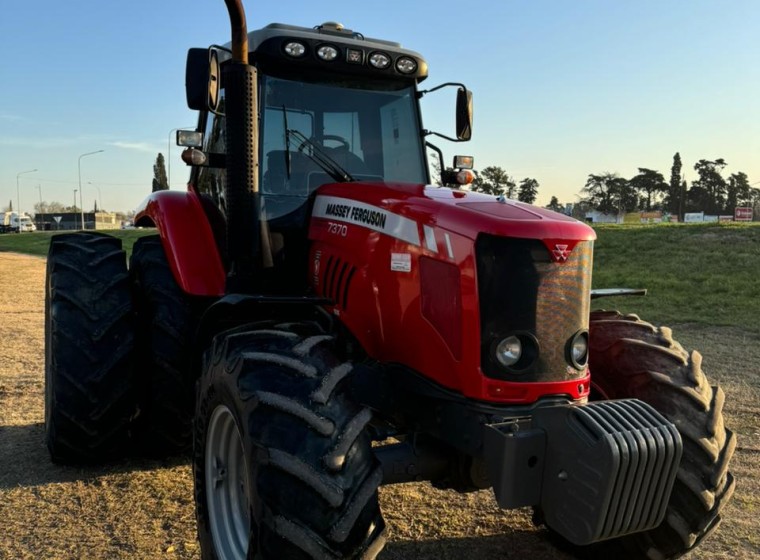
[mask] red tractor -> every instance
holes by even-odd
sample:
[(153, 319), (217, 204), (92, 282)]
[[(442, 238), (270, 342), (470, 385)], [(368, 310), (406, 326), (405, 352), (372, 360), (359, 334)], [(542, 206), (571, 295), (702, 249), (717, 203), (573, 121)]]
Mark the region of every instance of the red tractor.
[[(157, 455), (192, 449), (198, 529), (203, 559), (372, 559), (382, 550), (386, 532), (378, 501), (379, 485), (423, 480), (461, 493), (491, 487), (502, 508), (534, 506), (537, 519), (582, 557), (675, 558), (691, 549), (716, 527), (735, 483), (727, 468), (736, 440), (723, 422), (724, 393), (705, 379), (698, 354), (685, 352), (668, 330), (616, 312), (590, 312), (593, 229), (568, 217), (507, 199), (430, 185), (426, 147), (442, 152), (426, 141), (418, 103), (428, 66), (419, 54), (328, 22), (312, 29), (274, 24), (248, 34), (240, 0), (226, 0), (232, 26), (232, 44), (188, 52), (187, 104), (200, 112), (197, 131), (177, 133), (192, 171), (188, 192), (154, 192), (139, 209), (135, 224), (157, 230), (136, 242), (129, 267), (118, 239), (86, 231), (54, 237), (49, 252), (46, 298), (46, 438), (55, 462), (103, 461), (135, 446)], [(469, 140), (472, 122), (471, 94), (458, 83), (458, 87), (456, 140)], [(464, 179), (472, 159), (460, 157), (443, 182)]]

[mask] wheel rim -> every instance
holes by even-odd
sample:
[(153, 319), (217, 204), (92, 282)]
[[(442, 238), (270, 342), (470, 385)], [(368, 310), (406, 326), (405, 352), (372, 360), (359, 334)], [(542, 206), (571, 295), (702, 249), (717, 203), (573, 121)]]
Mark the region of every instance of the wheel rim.
[(205, 453), (205, 482), (209, 521), (214, 547), (219, 560), (245, 560), (248, 551), (250, 528), (245, 462), (241, 437), (234, 416), (226, 406), (220, 405), (213, 412), (209, 422)]

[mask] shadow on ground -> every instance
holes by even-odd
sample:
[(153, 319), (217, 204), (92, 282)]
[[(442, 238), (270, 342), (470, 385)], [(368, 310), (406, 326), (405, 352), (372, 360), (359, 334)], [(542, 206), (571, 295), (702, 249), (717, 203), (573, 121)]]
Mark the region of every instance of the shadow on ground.
[(479, 536), (419, 541), (405, 541), (389, 542), (377, 560), (460, 560), (464, 559), (477, 560), (501, 560), (531, 558), (551, 558), (555, 560), (569, 560), (574, 557), (559, 550), (552, 544), (546, 531), (521, 531), (517, 530), (501, 535)]
[(135, 457), (134, 452), (128, 457), (109, 464), (93, 466), (67, 466), (54, 464), (51, 460), (44, 439), (44, 423), (37, 423), (23, 426), (0, 426), (0, 490), (10, 490), (16, 488), (93, 479), (110, 474), (138, 471), (149, 471), (159, 468), (171, 467), (189, 462), (189, 456), (179, 456), (164, 460)]

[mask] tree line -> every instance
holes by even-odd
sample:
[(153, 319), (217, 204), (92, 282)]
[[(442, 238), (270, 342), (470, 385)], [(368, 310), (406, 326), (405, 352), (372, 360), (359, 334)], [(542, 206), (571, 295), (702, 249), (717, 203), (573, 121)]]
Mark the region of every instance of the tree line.
[(536, 200), (540, 184), (536, 179), (527, 177), (521, 180), (519, 183), (502, 168), (498, 166), (490, 166), (477, 173), (472, 184), (471, 190), (478, 192), (500, 196), (502, 195), (510, 199), (515, 199), (532, 205)]
[(689, 212), (704, 212), (710, 215), (732, 214), (737, 206), (753, 206), (760, 203), (760, 189), (753, 188), (746, 173), (738, 171), (725, 178), (722, 173), (728, 163), (722, 158), (711, 160), (701, 159), (693, 166), (698, 176), (689, 186), (683, 177), (680, 153), (674, 154), (669, 181), (659, 171), (647, 168), (638, 168), (638, 174), (628, 179), (614, 173), (589, 174), (585, 185), (581, 191), (581, 203), (602, 213), (615, 214), (637, 211), (647, 211), (660, 210), (680, 217)]
[[(477, 192), (514, 199), (530, 204), (536, 201), (540, 184), (536, 179), (527, 177), (518, 182), (501, 167), (497, 166), (489, 166), (480, 171), (473, 170), (475, 177), (473, 182), (470, 186), (470, 190)], [(451, 188), (462, 188), (458, 183), (446, 183), (442, 176), (440, 165), (437, 160), (433, 160), (434, 179), (438, 180), (439, 185)], [(452, 168), (446, 168), (446, 176), (452, 177), (456, 171)]]
[[(739, 171), (724, 177), (723, 173), (728, 164), (722, 157), (714, 160), (701, 159), (693, 165), (698, 177), (689, 184), (684, 178), (682, 158), (678, 152), (674, 155), (669, 180), (658, 170), (641, 167), (633, 177), (625, 178), (616, 173), (607, 172), (589, 175), (580, 193), (580, 204), (576, 205), (576, 211), (591, 209), (607, 214), (617, 214), (638, 211), (661, 211), (680, 217), (689, 212), (703, 212), (709, 215), (733, 214), (736, 207), (747, 206), (751, 207), (760, 206), (760, 189), (753, 187), (746, 173)], [(474, 170), (475, 178), (470, 188), (474, 191), (514, 199), (531, 204), (535, 203), (540, 185), (535, 178), (525, 178), (518, 182), (500, 166), (489, 166), (479, 172)], [(565, 211), (565, 206), (553, 195), (547, 208), (559, 212)], [(439, 163), (433, 162), (435, 177), (441, 176)], [(448, 188), (461, 188), (457, 183), (445, 183)], [(447, 168), (448, 176), (453, 176), (454, 169)]]

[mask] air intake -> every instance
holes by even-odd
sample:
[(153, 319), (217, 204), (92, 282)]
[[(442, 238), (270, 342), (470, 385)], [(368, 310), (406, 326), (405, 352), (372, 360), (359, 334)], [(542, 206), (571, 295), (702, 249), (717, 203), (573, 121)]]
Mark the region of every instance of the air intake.
[(348, 295), (351, 282), (356, 271), (355, 267), (349, 263), (337, 257), (331, 256), (327, 259), (321, 284), (323, 288), (323, 296), (330, 298), (335, 304), (346, 310), (348, 306)]

